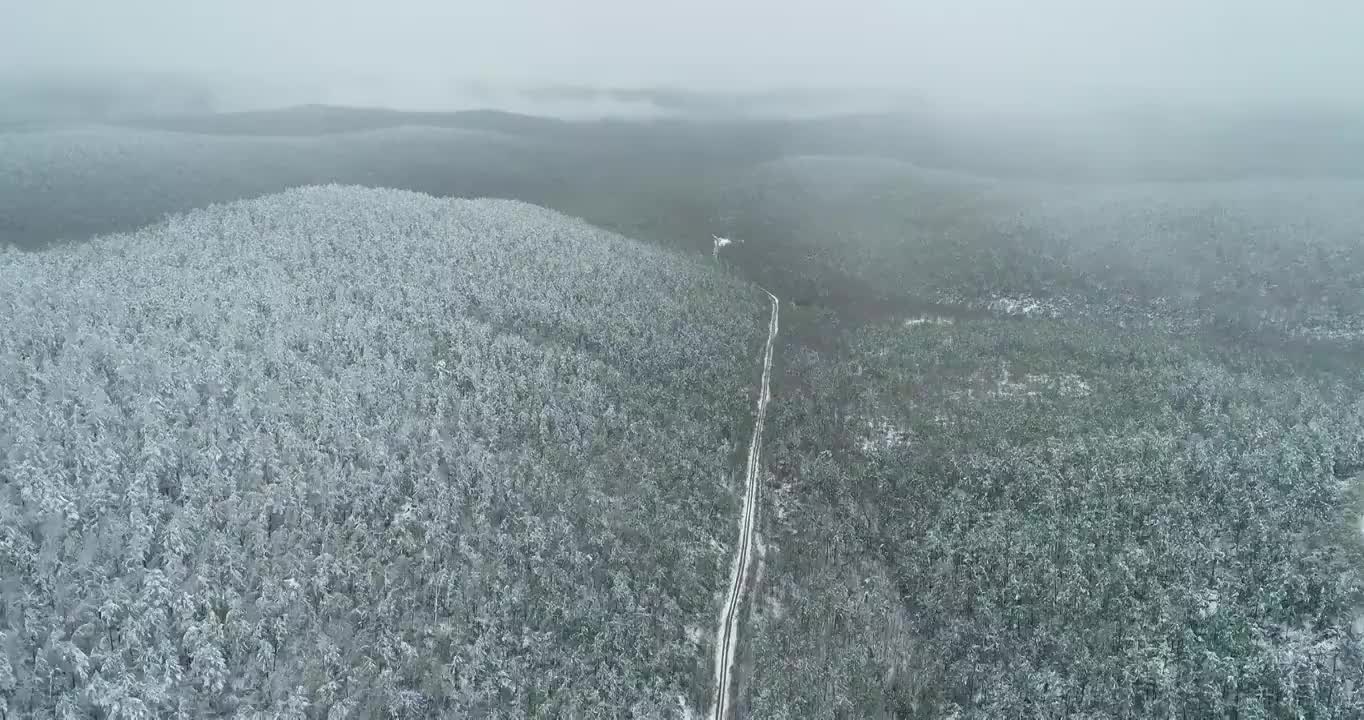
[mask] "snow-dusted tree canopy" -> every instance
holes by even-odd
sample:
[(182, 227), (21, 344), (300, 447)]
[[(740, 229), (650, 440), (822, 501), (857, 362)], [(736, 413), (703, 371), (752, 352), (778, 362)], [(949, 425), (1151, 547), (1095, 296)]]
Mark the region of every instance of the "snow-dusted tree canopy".
[(686, 630), (711, 624), (734, 517), (726, 478), (745, 417), (766, 308), (749, 289), (704, 265), (663, 253), (540, 208), (510, 201), (439, 200), (419, 194), (331, 186), (307, 188), (180, 215), (142, 231), (35, 254), (0, 253), (0, 658), (0, 713), (18, 717), (572, 717), (675, 714), (708, 653)]

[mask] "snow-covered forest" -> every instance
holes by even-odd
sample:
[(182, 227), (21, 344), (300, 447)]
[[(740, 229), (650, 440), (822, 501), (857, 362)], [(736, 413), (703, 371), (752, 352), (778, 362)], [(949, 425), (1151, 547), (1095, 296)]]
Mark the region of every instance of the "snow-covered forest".
[(512, 200), (444, 200), (407, 192), (329, 186), (305, 189), (189, 212), (143, 230), (36, 253), (0, 252), (0, 562), (0, 715), (8, 717), (587, 717), (612, 711), (646, 718), (701, 704), (708, 636), (725, 571), (735, 514), (731, 474), (744, 437), (766, 315), (765, 298), (723, 272)]
[(907, 116), (819, 121), (573, 122), (508, 114), (299, 109), (0, 132), (0, 246), (0, 271), (0, 701), (14, 717), (695, 717), (713, 701), (713, 640), (740, 521), (740, 497), (770, 290), (782, 303), (758, 476), (753, 568), (738, 597), (732, 707), (752, 718), (1359, 717), (1364, 652), (1364, 370), (1363, 170), (1344, 160), (1258, 153), (1183, 155), (1177, 143), (1138, 168), (1108, 168), (1082, 152), (1045, 163), (1028, 146), (996, 157), (990, 143), (944, 148)]
[(1364, 709), (1356, 689), (1364, 682), (1361, 607), (1364, 585), (1360, 484), (1364, 479), (1364, 382), (1355, 348), (1343, 353), (1324, 342), (1291, 350), (1217, 342), (1205, 335), (1119, 326), (1086, 318), (972, 318), (951, 324), (879, 322), (841, 330), (822, 323), (801, 330), (799, 312), (788, 312), (788, 333), (820, 340), (786, 347), (787, 377), (801, 380), (774, 406), (768, 459), (774, 508), (763, 527), (771, 545), (764, 600), (755, 607), (752, 677), (746, 690), (752, 717), (1357, 717)]

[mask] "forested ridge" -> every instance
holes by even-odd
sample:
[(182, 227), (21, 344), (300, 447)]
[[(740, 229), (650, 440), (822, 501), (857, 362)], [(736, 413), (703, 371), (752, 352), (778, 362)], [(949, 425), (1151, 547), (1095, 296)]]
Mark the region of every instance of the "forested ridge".
[(474, 129), (423, 127), (393, 127), (341, 134), (304, 137), (256, 137), (222, 136), (95, 126), (77, 126), (18, 132), (0, 132), (0, 243), (33, 249), (61, 240), (79, 243), (95, 235), (138, 230), (172, 213), (187, 212), (207, 205), (257, 197), (301, 186), (339, 183), (407, 189), (440, 196), (524, 198), (526, 191), (565, 181), (561, 174), (543, 167), (537, 157), (540, 148), (520, 137)]
[(42, 252), (0, 254), (0, 479), (0, 715), (35, 718), (204, 716), (267, 717), (582, 717), (675, 715), (704, 703), (710, 633), (732, 544), (735, 485), (766, 318), (764, 298), (728, 275), (539, 208), (509, 201), (440, 200), (407, 192), (327, 187), (302, 189), (175, 216), (144, 230)]

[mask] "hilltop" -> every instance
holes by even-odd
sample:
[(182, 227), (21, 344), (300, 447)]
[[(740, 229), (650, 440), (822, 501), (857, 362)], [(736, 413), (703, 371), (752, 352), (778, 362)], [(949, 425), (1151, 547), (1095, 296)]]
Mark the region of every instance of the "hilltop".
[(5, 577), (0, 678), (12, 713), (34, 717), (56, 710), (207, 714), (352, 711), (360, 716), (475, 716), (514, 705), (528, 716), (597, 717), (625, 708), (653, 717), (705, 702), (710, 636), (732, 543), (736, 482), (766, 318), (765, 296), (713, 268), (634, 242), (553, 212), (514, 201), (437, 199), (409, 192), (313, 186), (176, 215), (143, 230), (35, 253), (0, 253), (0, 308), (8, 320), (0, 344), (0, 507), (0, 577)]

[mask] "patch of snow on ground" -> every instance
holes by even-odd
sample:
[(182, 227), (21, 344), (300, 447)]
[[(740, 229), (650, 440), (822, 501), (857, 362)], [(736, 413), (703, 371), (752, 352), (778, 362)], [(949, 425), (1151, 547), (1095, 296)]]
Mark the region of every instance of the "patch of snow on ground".
[(1200, 617), (1205, 620), (1215, 616), (1220, 608), (1220, 595), (1216, 590), (1208, 589), (1201, 592), (1197, 595), (1197, 611)]
[(887, 449), (908, 444), (910, 440), (910, 434), (893, 423), (886, 417), (865, 420), (866, 434), (859, 442), (860, 449), (865, 453), (874, 451)]
[(784, 521), (787, 516), (793, 493), (793, 483), (790, 477), (784, 478), (776, 472), (768, 472), (765, 486), (771, 494), (771, 500), (765, 503), (771, 507), (775, 518), (778, 522)]
[(951, 325), (955, 323), (952, 317), (940, 316), (921, 315), (915, 317), (907, 318), (903, 323), (904, 327), (909, 328), (921, 325)]
[(756, 622), (760, 624), (766, 623), (770, 620), (779, 620), (785, 615), (785, 609), (772, 589), (764, 590), (762, 582), (764, 576), (768, 549), (763, 535), (755, 532), (754, 539), (757, 552), (757, 565), (754, 581), (755, 595), (750, 611), (756, 618)]
[(1346, 342), (1364, 340), (1364, 322), (1351, 322), (1349, 323), (1342, 323), (1332, 326), (1322, 326), (1300, 327), (1293, 330), (1292, 334), (1305, 339), (1317, 341), (1342, 341)]
[(1059, 305), (1050, 301), (1036, 298), (1026, 295), (997, 297), (988, 303), (987, 308), (990, 312), (1001, 315), (1013, 317), (1043, 317), (1058, 318), (1062, 316), (1062, 311)]
[(682, 715), (680, 716), (686, 720), (696, 720), (697, 715), (687, 703), (686, 699), (683, 695), (679, 694), (675, 696)]
[(765, 596), (766, 606), (763, 612), (764, 617), (769, 617), (775, 620), (779, 620), (785, 615), (786, 611), (780, 600), (773, 594), (769, 594)]
[[(987, 399), (1004, 399), (1020, 397), (1039, 397), (1043, 396), (1069, 398), (1081, 398), (1090, 396), (1093, 392), (1092, 386), (1076, 373), (1028, 373), (1019, 378), (1013, 377), (1007, 363), (1001, 363), (998, 375), (985, 381), (988, 387), (983, 394)], [(952, 397), (963, 400), (970, 399), (975, 393), (971, 390), (953, 392)]]
[(1035, 387), (1053, 390), (1061, 396), (1071, 398), (1086, 397), (1092, 394), (1092, 387), (1078, 375), (1073, 373), (1062, 373), (1054, 375), (1040, 374), (1028, 374), (1024, 376), (1024, 384)]
[(1023, 382), (1017, 382), (1012, 380), (1006, 365), (1003, 369), (1001, 375), (997, 380), (994, 389), (987, 391), (987, 397), (993, 399), (1019, 397), (1035, 397), (1040, 394), (1039, 390)]
[[(755, 530), (754, 535), (754, 539), (756, 554), (756, 566), (753, 581), (753, 589), (757, 596), (761, 595), (762, 582), (765, 572), (766, 559), (768, 550), (764, 536)], [(759, 604), (755, 601), (750, 607), (750, 613), (757, 609), (757, 614), (761, 617), (761, 609)]]

